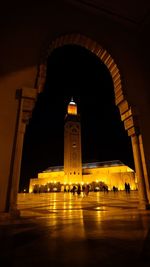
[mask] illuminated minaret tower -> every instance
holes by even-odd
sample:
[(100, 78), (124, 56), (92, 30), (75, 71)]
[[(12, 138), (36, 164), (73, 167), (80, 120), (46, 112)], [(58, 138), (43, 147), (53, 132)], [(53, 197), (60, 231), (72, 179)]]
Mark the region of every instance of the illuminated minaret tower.
[(68, 105), (67, 112), (66, 117), (65, 115), (64, 134), (64, 164), (65, 182), (70, 184), (77, 183), (81, 183), (82, 181), (82, 169), (81, 148), (81, 132), (80, 117), (77, 111), (77, 104), (73, 101), (73, 97)]

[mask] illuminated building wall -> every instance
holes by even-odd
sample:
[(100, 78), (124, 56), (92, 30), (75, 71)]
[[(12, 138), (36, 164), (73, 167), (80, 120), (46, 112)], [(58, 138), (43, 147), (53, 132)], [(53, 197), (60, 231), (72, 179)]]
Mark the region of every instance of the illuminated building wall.
[[(83, 169), (83, 182), (86, 183), (91, 183), (95, 182), (98, 184), (101, 182), (105, 183), (108, 187), (109, 190), (112, 190), (113, 186), (117, 187), (119, 191), (120, 190), (124, 190), (125, 186), (125, 182), (130, 184), (132, 190), (133, 190), (137, 189), (137, 185), (135, 176), (135, 172), (132, 169), (118, 161), (114, 161), (110, 162), (105, 162), (104, 166), (98, 167), (94, 167), (95, 163), (93, 163), (93, 167), (89, 168), (88, 167), (84, 168)], [(105, 164), (109, 165), (106, 167)], [(112, 165), (114, 164), (115, 166)], [(118, 167), (117, 165), (118, 163)]]
[(43, 188), (45, 187), (45, 191), (54, 191), (53, 188), (58, 188), (58, 190), (63, 191), (65, 187), (69, 189), (70, 189), (74, 186), (72, 185), (77, 185), (79, 182), (81, 185), (86, 184), (94, 184), (94, 187), (98, 187), (101, 182), (105, 183), (108, 187), (109, 190), (112, 190), (114, 186), (118, 188), (118, 190), (124, 190), (124, 186), (125, 182), (130, 184), (131, 188), (131, 190), (136, 190), (137, 188), (137, 183), (135, 173), (133, 170), (119, 161), (108, 161), (110, 162), (91, 163), (83, 164), (82, 167), (82, 182), (75, 180), (67, 182), (66, 180), (66, 176), (63, 170), (63, 167), (53, 167), (43, 172), (38, 174), (38, 180), (37, 178), (33, 179), (30, 179), (30, 183), (29, 192), (33, 192), (34, 188), (36, 188), (36, 186), (41, 187), (43, 192)]

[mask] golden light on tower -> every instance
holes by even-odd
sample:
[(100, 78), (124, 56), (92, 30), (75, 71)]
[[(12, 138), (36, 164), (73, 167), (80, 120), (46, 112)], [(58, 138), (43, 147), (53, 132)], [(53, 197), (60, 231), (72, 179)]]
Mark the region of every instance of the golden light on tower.
[(73, 99), (73, 97), (72, 97), (67, 107), (67, 113), (65, 117), (64, 130), (64, 172), (68, 183), (81, 183), (82, 181), (82, 167), (81, 146), (81, 132), (80, 117), (78, 113), (77, 105)]
[(72, 98), (68, 106), (68, 107), (67, 111), (69, 115), (77, 115), (77, 106), (75, 102), (73, 100), (73, 98)]

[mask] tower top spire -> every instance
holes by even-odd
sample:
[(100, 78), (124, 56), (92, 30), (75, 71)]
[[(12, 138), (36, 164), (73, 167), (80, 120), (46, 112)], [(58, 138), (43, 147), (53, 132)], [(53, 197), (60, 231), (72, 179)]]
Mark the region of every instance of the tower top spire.
[(68, 113), (68, 114), (73, 115), (77, 115), (77, 106), (73, 99), (73, 95), (71, 98), (71, 100), (68, 105), (68, 111), (67, 109)]

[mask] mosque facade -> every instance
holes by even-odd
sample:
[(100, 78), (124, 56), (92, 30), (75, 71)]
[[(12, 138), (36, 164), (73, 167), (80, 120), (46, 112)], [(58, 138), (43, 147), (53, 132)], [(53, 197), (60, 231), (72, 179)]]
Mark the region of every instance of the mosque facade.
[(50, 167), (37, 175), (39, 177), (30, 179), (29, 192), (43, 192), (66, 191), (70, 191), (74, 185), (76, 186), (80, 184), (81, 186), (89, 184), (90, 190), (95, 191), (103, 190), (103, 188), (107, 188), (112, 191), (114, 186), (118, 190), (125, 190), (125, 183), (129, 183), (131, 190), (136, 190), (137, 188), (136, 174), (132, 169), (121, 162), (122, 161), (117, 160), (101, 162), (86, 163), (82, 163), (81, 136), (81, 129), (80, 116), (78, 112), (77, 105), (72, 98), (68, 105), (66, 114), (64, 122), (64, 166), (56, 166)]

